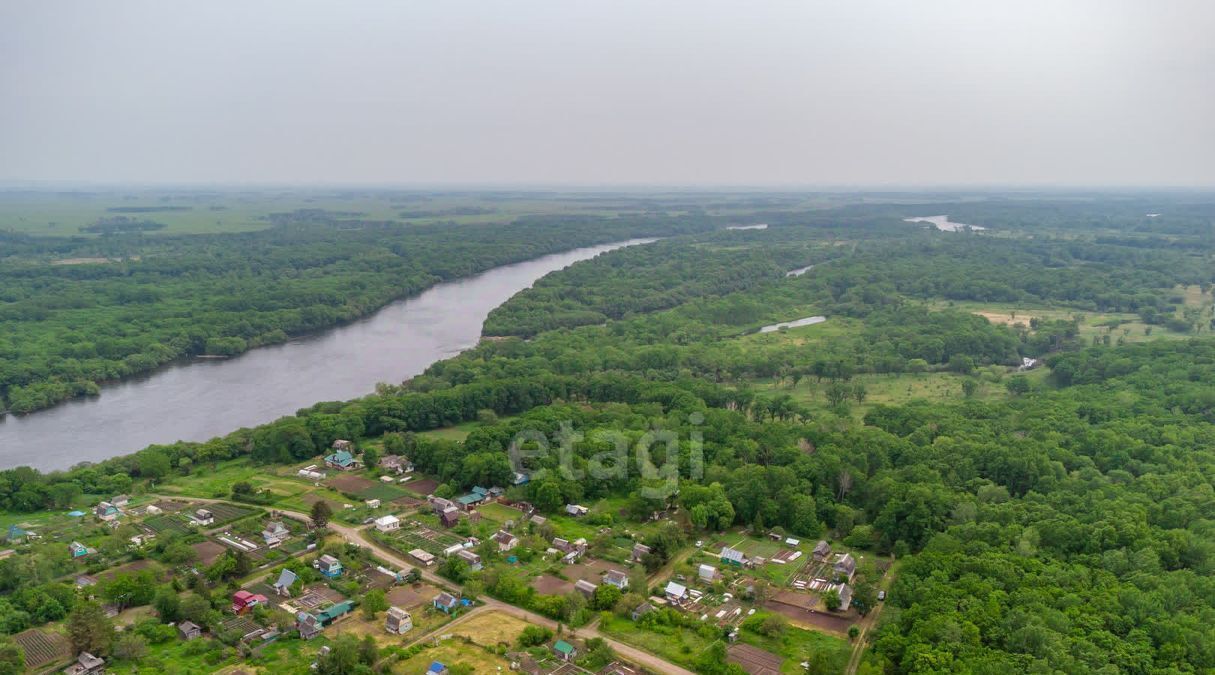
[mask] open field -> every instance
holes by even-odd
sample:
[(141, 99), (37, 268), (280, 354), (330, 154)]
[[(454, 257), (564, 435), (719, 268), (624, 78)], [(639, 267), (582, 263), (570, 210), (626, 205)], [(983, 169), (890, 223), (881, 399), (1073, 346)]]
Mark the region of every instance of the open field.
[(269, 228), (267, 215), (304, 209), (320, 209), (349, 213), (351, 218), (381, 221), (395, 221), (403, 225), (446, 223), (493, 223), (533, 214), (582, 214), (613, 215), (637, 208), (624, 198), (617, 203), (576, 199), (576, 195), (531, 197), (521, 193), (508, 199), (500, 195), (468, 193), (463, 194), (365, 190), (354, 191), (291, 189), (219, 192), (207, 190), (147, 190), (135, 188), (121, 190), (60, 192), (14, 191), (0, 194), (0, 230), (57, 236), (80, 236), (81, 229), (104, 217), (125, 216), (164, 224), (161, 234), (241, 232)]
[(528, 624), (522, 620), (501, 612), (492, 611), (473, 616), (459, 624), (451, 630), (452, 634), (465, 636), (477, 644), (485, 646), (492, 646), (498, 644), (513, 646), (515, 640)]
[(425, 673), (432, 662), (439, 661), (449, 667), (458, 664), (468, 666), (475, 673), (487, 673), (506, 672), (510, 670), (510, 661), (477, 647), (465, 643), (461, 640), (448, 640), (436, 647), (425, 650), (411, 658), (398, 663), (392, 668), (392, 673), (407, 674)]

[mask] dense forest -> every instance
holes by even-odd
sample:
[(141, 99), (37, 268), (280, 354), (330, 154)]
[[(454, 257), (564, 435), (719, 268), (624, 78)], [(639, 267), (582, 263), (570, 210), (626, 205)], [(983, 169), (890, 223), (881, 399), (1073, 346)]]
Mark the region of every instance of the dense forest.
[[(227, 356), (366, 315), (388, 303), (442, 281), (465, 276), (493, 267), (581, 246), (645, 236), (665, 236), (714, 227), (709, 218), (561, 219), (534, 217), (507, 224), (450, 226), (405, 226), (337, 218), (328, 212), (300, 211), (285, 214), (278, 226), (254, 233), (163, 237), (131, 235), (74, 240), (7, 235), (0, 260), (0, 408), (22, 413), (46, 407), (73, 396), (98, 391), (97, 384), (146, 371), (178, 358), (199, 355)], [(88, 264), (54, 264), (58, 261), (84, 261)]]
[[(761, 532), (776, 525), (799, 536), (837, 538), (854, 547), (897, 556), (901, 568), (862, 672), (919, 673), (1188, 673), (1215, 670), (1215, 345), (1207, 307), (1189, 306), (1178, 286), (1207, 302), (1212, 277), (1209, 210), (1206, 233), (1159, 238), (1131, 227), (1072, 228), (1086, 236), (1007, 232), (999, 236), (905, 230), (895, 241), (886, 234), (891, 216), (875, 217), (851, 240), (824, 224), (828, 216), (768, 218), (768, 231), (678, 233), (663, 244), (617, 251), (559, 272), (506, 304), (487, 321), (486, 332), (520, 337), (488, 341), (410, 381), (349, 402), (323, 402), (275, 422), (202, 443), (177, 443), (47, 476), (25, 468), (0, 472), (0, 505), (17, 512), (65, 506), (81, 495), (119, 492), (140, 481), (205, 470), (217, 462), (242, 456), (269, 465), (313, 458), (338, 438), (379, 439), (451, 490), (510, 482), (509, 444), (524, 429), (550, 436), (574, 428), (568, 467), (588, 470), (622, 436), (631, 448), (649, 433), (672, 432), (677, 438), (679, 501), (696, 533), (742, 526)], [(511, 493), (551, 513), (567, 502), (624, 497), (628, 517), (643, 521), (666, 501), (643, 494), (645, 458), (629, 453), (621, 473), (563, 472), (554, 454), (527, 460), (532, 480)], [(946, 377), (957, 393), (928, 400), (866, 401), (865, 376), (911, 384), (926, 376)], [(1006, 324), (976, 315), (967, 302), (1056, 310), (1051, 316)], [(763, 324), (819, 314), (828, 320), (811, 328), (757, 334)], [(462, 443), (417, 433), (474, 420), (481, 421)], [(51, 574), (0, 560), (0, 578), (48, 582)], [(0, 617), (37, 610), (19, 596), (0, 604)], [(1080, 321), (1082, 312), (1115, 313), (1120, 319), (1102, 327)], [(858, 589), (857, 606), (873, 606), (872, 588)], [(1028, 374), (1018, 369), (1026, 356), (1046, 364)], [(511, 600), (511, 588), (486, 585), (487, 593)], [(786, 271), (814, 263), (814, 269), (794, 278)], [(681, 542), (652, 542), (663, 555)], [(997, 386), (998, 393), (979, 397), (976, 388)], [(632, 223), (625, 235), (653, 234)]]

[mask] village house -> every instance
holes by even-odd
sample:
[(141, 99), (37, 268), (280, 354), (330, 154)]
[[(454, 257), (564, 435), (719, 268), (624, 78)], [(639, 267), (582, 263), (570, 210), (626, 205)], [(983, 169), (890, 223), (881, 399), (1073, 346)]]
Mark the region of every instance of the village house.
[(850, 586), (846, 584), (841, 584), (835, 589), (838, 594), (840, 601), (839, 611), (847, 611), (850, 606), (853, 594)]
[(566, 504), (565, 511), (569, 516), (579, 517), (587, 515), (589, 513), (589, 509), (584, 506), (573, 504)]
[(20, 543), (26, 540), (28, 536), (28, 532), (16, 524), (13, 524), (9, 526), (6, 537), (6, 541), (10, 543)]
[(744, 566), (746, 559), (742, 551), (729, 547), (723, 547), (720, 553), (720, 561), (723, 565)]
[(378, 518), (374, 521), (376, 529), (381, 532), (387, 532), (397, 530), (400, 528), (400, 522), (399, 518), (393, 515), (388, 515)]
[(677, 604), (683, 603), (687, 596), (687, 591), (686, 587), (671, 580), (666, 587), (664, 593), (668, 601)]
[(270, 521), (261, 533), (267, 547), (273, 548), (279, 545), (285, 541), (291, 536), (289, 531), (281, 521)]
[(456, 555), (467, 563), (471, 571), (480, 571), (483, 567), (481, 557), (476, 553), (467, 549), (461, 549)]
[(564, 552), (562, 553), (572, 550), (572, 546), (568, 540), (560, 537), (555, 537), (552, 541), (552, 546), (559, 551)]
[(310, 640), (321, 634), (323, 627), (317, 617), (306, 612), (301, 611), (296, 613), (296, 627), (299, 632), (300, 638), (304, 640)]
[(423, 565), (428, 566), (434, 563), (435, 559), (434, 555), (420, 548), (415, 548), (409, 552), (409, 555)]
[(335, 557), (329, 554), (325, 554), (316, 560), (314, 567), (320, 571), (320, 573), (328, 578), (335, 578), (341, 576), (343, 569), (342, 563)]
[(177, 629), (179, 636), (182, 640), (189, 641), (201, 637), (202, 631), (201, 627), (190, 621), (182, 621), (177, 627)]
[(324, 458), (325, 466), (342, 471), (347, 471), (356, 470), (362, 468), (362, 462), (358, 459), (348, 450), (342, 449), (328, 455)]
[(122, 512), (114, 505), (110, 502), (106, 501), (101, 501), (95, 508), (95, 513), (96, 517), (103, 521), (111, 521), (121, 516)]
[(284, 597), (290, 597), (290, 588), (294, 585), (298, 578), (296, 574), (291, 569), (283, 569), (280, 574), (279, 578), (275, 582), (273, 587), (277, 595)]
[(594, 593), (598, 586), (596, 583), (581, 579), (575, 582), (575, 589), (580, 592), (589, 597)]
[(477, 492), (471, 492), (457, 498), (456, 501), (460, 508), (466, 511), (470, 511), (477, 505), (485, 501), (485, 495)]
[(78, 656), (76, 662), (65, 668), (62, 672), (68, 675), (102, 675), (105, 671), (105, 661), (101, 658), (87, 652), (81, 652)]
[(459, 514), (459, 508), (452, 506), (444, 510), (439, 514), (440, 524), (445, 527), (449, 528), (454, 527), (458, 524), (460, 519)]
[(717, 569), (707, 564), (700, 564), (698, 570), (698, 575), (699, 579), (705, 582), (710, 583), (714, 582), (717, 578)]
[(413, 464), (405, 457), (398, 455), (388, 455), (381, 458), (378, 465), (382, 470), (399, 475), (412, 472), (414, 468)]
[(655, 610), (654, 608), (649, 602), (643, 602), (634, 609), (631, 614), (631, 620), (636, 621), (641, 617)]
[(69, 544), (69, 551), (72, 558), (77, 558), (87, 556), (90, 552), (90, 548), (79, 542), (74, 541)]
[(604, 583), (611, 585), (623, 591), (629, 587), (629, 578), (624, 572), (617, 570), (609, 570), (604, 577)]
[(116, 495), (109, 500), (111, 504), (120, 509), (125, 509), (129, 504), (129, 497), (126, 495)]
[(632, 549), (631, 556), (631, 560), (634, 562), (641, 562), (644, 556), (650, 553), (651, 551), (650, 547), (640, 543), (636, 543)]
[(411, 614), (407, 611), (401, 608), (393, 606), (389, 608), (386, 617), (385, 630), (392, 634), (401, 635), (407, 633), (413, 626)]
[(255, 594), (249, 591), (242, 589), (234, 593), (232, 597), (232, 609), (234, 613), (241, 614), (252, 609), (254, 606), (266, 604), (269, 600), (266, 596), (259, 594)]
[(836, 575), (844, 578), (847, 582), (851, 582), (855, 573), (856, 567), (856, 561), (850, 554), (844, 553), (836, 556), (833, 566), (833, 570)]
[(366, 506), (371, 509), (376, 509), (380, 507), (382, 503), (380, 499), (370, 499), (365, 501)]
[(189, 516), (192, 525), (203, 526), (211, 526), (214, 522), (214, 518), (213, 514), (210, 510), (199, 508), (194, 513)]
[(335, 621), (339, 618), (353, 611), (354, 605), (353, 601), (346, 600), (341, 602), (333, 604), (321, 611), (316, 613), (316, 617), (322, 626), (327, 626)]
[(437, 515), (442, 513), (446, 510), (455, 506), (453, 502), (448, 499), (431, 495), (427, 499), (433, 511)]
[(432, 604), (434, 608), (445, 613), (450, 614), (458, 608), (459, 600), (453, 595), (447, 592), (443, 592), (434, 598)]
[(519, 541), (517, 537), (503, 530), (499, 530), (490, 538), (497, 544), (499, 552), (506, 552), (512, 550), (517, 546)]
[(812, 555), (815, 562), (823, 562), (831, 552), (831, 548), (827, 541), (821, 539), (816, 545), (813, 551)]
[(554, 654), (563, 661), (568, 662), (573, 660), (577, 653), (576, 647), (564, 640), (557, 640), (553, 648)]

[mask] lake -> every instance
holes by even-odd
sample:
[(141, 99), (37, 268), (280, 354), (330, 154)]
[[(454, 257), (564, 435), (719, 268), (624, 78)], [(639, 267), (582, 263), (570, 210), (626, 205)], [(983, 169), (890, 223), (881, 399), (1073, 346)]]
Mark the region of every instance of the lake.
[(794, 328), (817, 324), (826, 321), (826, 317), (822, 316), (813, 316), (786, 322), (768, 325), (760, 328), (758, 332), (763, 333), (775, 332), (783, 328)]
[(99, 397), (77, 399), (29, 415), (0, 417), (0, 469), (24, 465), (44, 470), (64, 469), (83, 461), (97, 461), (137, 451), (151, 444), (181, 440), (200, 441), (277, 419), (320, 401), (347, 400), (371, 393), (378, 382), (398, 383), (419, 374), (436, 361), (448, 358), (478, 344), (484, 320), (491, 310), (548, 273), (608, 251), (655, 240), (639, 239), (577, 249), (493, 269), (472, 277), (439, 284), (415, 296), (397, 301), (360, 320), (278, 345), (255, 349), (232, 359), (200, 359), (171, 365), (146, 375), (103, 386)]
[(903, 222), (916, 223), (929, 223), (935, 226), (938, 230), (956, 232), (963, 231), (967, 229), (978, 231), (988, 229), (982, 226), (951, 222), (947, 215), (925, 217), (905, 218)]

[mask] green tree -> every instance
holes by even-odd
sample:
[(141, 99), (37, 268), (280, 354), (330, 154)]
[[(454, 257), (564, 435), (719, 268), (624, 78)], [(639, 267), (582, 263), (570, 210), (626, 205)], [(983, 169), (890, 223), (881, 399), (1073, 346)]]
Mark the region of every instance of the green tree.
[(153, 606), (157, 612), (160, 620), (166, 623), (173, 623), (180, 620), (181, 610), (181, 604), (179, 596), (176, 590), (170, 585), (165, 585), (160, 587), (157, 591), (153, 601)]
[(332, 509), (325, 500), (319, 500), (313, 503), (310, 512), (310, 516), (313, 523), (316, 527), (321, 528), (326, 527), (332, 515)]
[(389, 606), (387, 601), (385, 592), (380, 589), (372, 589), (366, 593), (362, 600), (362, 611), (365, 618), (369, 620), (374, 620), (377, 613), (387, 610)]
[(5, 636), (0, 638), (0, 675), (19, 675), (26, 671), (25, 658), (22, 648), (18, 645), (10, 638)]
[(75, 652), (85, 651), (99, 655), (108, 655), (114, 639), (114, 628), (111, 621), (106, 615), (101, 605), (92, 601), (85, 601), (77, 604), (68, 616), (67, 629), (70, 641)]
[(830, 590), (822, 596), (826, 608), (831, 611), (837, 611), (840, 607), (842, 603), (839, 593), (835, 590)]
[(115, 641), (113, 653), (115, 657), (122, 660), (136, 661), (142, 659), (148, 653), (147, 641), (141, 635), (131, 632), (125, 632)]

